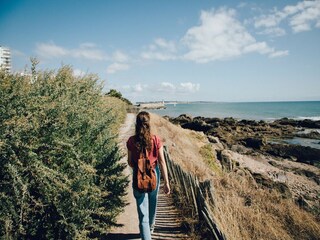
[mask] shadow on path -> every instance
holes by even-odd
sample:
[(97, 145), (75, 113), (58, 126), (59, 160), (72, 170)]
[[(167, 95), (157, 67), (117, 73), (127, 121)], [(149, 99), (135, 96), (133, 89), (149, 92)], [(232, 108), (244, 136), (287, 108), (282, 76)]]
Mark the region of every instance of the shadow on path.
[(140, 234), (138, 233), (110, 233), (112, 234), (108, 234), (107, 239), (110, 240), (131, 240), (138, 239), (140, 240)]

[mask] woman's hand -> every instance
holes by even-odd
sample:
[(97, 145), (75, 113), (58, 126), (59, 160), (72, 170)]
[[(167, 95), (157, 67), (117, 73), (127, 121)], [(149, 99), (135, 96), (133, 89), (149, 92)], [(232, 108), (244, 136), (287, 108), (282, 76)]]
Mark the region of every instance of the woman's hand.
[(169, 183), (165, 183), (163, 187), (164, 193), (166, 194), (170, 194), (170, 190), (171, 191)]

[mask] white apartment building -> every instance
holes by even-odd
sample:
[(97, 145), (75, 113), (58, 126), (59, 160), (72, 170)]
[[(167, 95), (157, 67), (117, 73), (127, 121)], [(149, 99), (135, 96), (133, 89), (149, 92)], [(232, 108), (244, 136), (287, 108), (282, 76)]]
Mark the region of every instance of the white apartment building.
[(6, 71), (10, 73), (11, 71), (11, 58), (10, 49), (8, 48), (6, 48), (2, 46), (0, 46), (0, 68), (4, 68)]

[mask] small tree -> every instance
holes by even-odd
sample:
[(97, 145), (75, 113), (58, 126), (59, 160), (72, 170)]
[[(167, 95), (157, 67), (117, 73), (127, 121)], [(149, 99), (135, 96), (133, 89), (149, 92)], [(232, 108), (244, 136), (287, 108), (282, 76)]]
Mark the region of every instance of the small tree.
[(133, 105), (132, 104), (128, 99), (124, 98), (120, 92), (114, 89), (110, 89), (110, 91), (105, 95), (107, 95), (111, 97), (115, 97), (120, 99), (129, 105)]
[(72, 68), (65, 66), (56, 72), (37, 72), (33, 68), (33, 73), (37, 77), (10, 75), (0, 72), (0, 205), (0, 237), (10, 239), (82, 239), (94, 237), (107, 232), (110, 227), (116, 224), (116, 217), (125, 204), (123, 198), (128, 181), (123, 174), (124, 165), (119, 163), (120, 155), (115, 137), (110, 130), (117, 119), (110, 115), (110, 109), (106, 108), (101, 89), (97, 84), (97, 77), (93, 75), (87, 75), (83, 77), (74, 78)]

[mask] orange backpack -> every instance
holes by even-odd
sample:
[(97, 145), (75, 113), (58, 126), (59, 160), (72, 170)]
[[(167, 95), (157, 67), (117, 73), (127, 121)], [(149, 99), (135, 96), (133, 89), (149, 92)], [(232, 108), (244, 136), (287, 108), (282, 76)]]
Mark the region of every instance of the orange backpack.
[(150, 161), (147, 157), (148, 156), (146, 150), (142, 152), (141, 152), (138, 160), (135, 164), (135, 168), (133, 182), (133, 187), (137, 190), (141, 192), (150, 192), (156, 189), (157, 185), (157, 180), (156, 176), (155, 169), (151, 166)]

